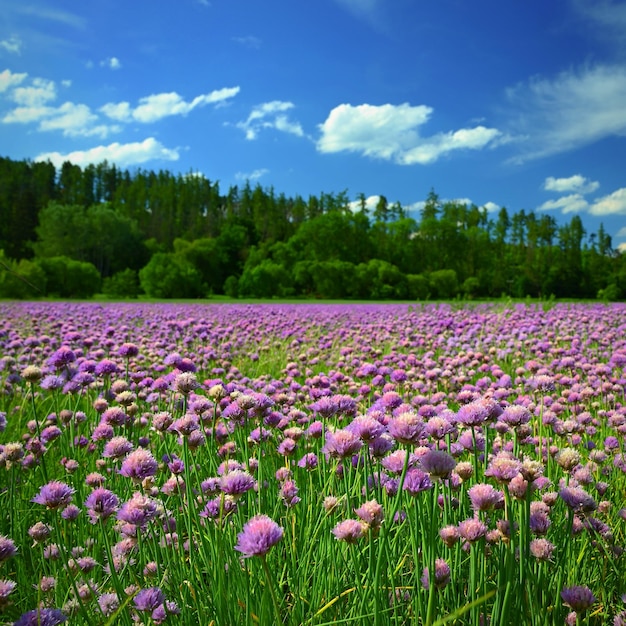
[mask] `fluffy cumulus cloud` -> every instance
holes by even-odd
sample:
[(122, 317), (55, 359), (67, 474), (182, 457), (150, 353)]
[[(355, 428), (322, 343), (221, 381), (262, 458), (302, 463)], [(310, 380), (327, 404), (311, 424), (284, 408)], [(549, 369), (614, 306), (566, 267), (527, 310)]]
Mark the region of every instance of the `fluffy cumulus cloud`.
[(0, 73), (0, 94), (11, 89), (23, 82), (27, 77), (27, 73), (12, 73), (10, 70), (6, 69)]
[(321, 136), (317, 143), (317, 149), (323, 153), (333, 153), (346, 151), (359, 153), (365, 156), (387, 160), (406, 165), (432, 163), (445, 154), (461, 149), (480, 149), (494, 143), (501, 135), (498, 130), (481, 126), (436, 134), (428, 137), (422, 137), (419, 132), (420, 128), (430, 120), (433, 109), (425, 105), (413, 106), (406, 103), (398, 105), (387, 104), (379, 105), (362, 104), (357, 106), (342, 104), (333, 109), (323, 124), (319, 126)]
[[(58, 96), (58, 86), (54, 81), (41, 78), (28, 79), (27, 74), (17, 74), (5, 69), (0, 75), (0, 93), (15, 105), (0, 118), (3, 124), (37, 124), (37, 130), (44, 132), (60, 132), (67, 137), (98, 137), (103, 139), (122, 130), (121, 123), (136, 122), (155, 122), (169, 116), (187, 114), (198, 107), (210, 104), (217, 106), (239, 93), (239, 87), (219, 89), (199, 96), (188, 102), (175, 92), (151, 95), (141, 99), (135, 109), (127, 102), (107, 103), (95, 111), (85, 104), (67, 101), (59, 105), (55, 103)], [(111, 144), (115, 150), (130, 146), (121, 152), (123, 158), (133, 153), (134, 146), (145, 144)], [(114, 69), (119, 66), (119, 60), (112, 58), (106, 61), (107, 65)], [(67, 90), (71, 85), (71, 81), (61, 81), (60, 87)], [(82, 158), (87, 153), (73, 153), (78, 158)], [(154, 150), (154, 144), (147, 140), (149, 149)], [(135, 153), (142, 159), (143, 149)], [(170, 158), (170, 154), (165, 151), (163, 158)], [(100, 152), (109, 147), (93, 149)]]
[(260, 131), (266, 129), (273, 129), (301, 137), (305, 134), (300, 123), (289, 118), (288, 111), (294, 108), (294, 104), (290, 102), (277, 100), (263, 103), (254, 107), (246, 120), (236, 124), (237, 127), (244, 131), (247, 140), (253, 140), (257, 138)]
[(552, 200), (547, 201), (538, 207), (538, 211), (543, 211), (560, 210), (563, 214), (572, 213), (577, 213), (585, 211), (589, 208), (589, 203), (581, 194), (575, 193)]
[(105, 160), (115, 163), (120, 167), (124, 167), (134, 164), (139, 164), (154, 160), (175, 161), (179, 159), (179, 154), (178, 150), (166, 148), (154, 138), (150, 137), (141, 142), (134, 142), (122, 144), (117, 142), (92, 148), (88, 150), (71, 152), (66, 154), (62, 154), (58, 152), (50, 152), (41, 154), (36, 157), (35, 161), (50, 161), (57, 167), (61, 167), (66, 160), (82, 167), (91, 164), (96, 164)]
[(590, 213), (597, 216), (616, 215), (626, 215), (626, 188), (621, 188), (597, 200), (592, 204), (589, 210)]
[(573, 192), (581, 194), (587, 194), (596, 191), (599, 187), (599, 182), (595, 181), (591, 181), (579, 174), (564, 178), (547, 177), (544, 182), (544, 190), (562, 193)]
[(563, 72), (553, 79), (537, 78), (528, 83), (520, 84), (508, 90), (507, 95), (512, 108), (509, 112), (513, 132), (526, 140), (519, 143), (521, 150), (514, 160), (520, 162), (574, 149), (610, 136), (623, 136), (626, 132), (626, 65), (605, 65), (585, 66), (577, 71), (571, 70)]
[(209, 93), (200, 95), (189, 101), (184, 100), (182, 96), (175, 92), (153, 94), (140, 99), (138, 105), (133, 109), (129, 102), (107, 103), (101, 107), (100, 111), (109, 118), (118, 121), (127, 122), (134, 121), (142, 123), (152, 123), (169, 116), (186, 115), (196, 108), (210, 104), (219, 105), (234, 97), (241, 91), (239, 87), (217, 89)]

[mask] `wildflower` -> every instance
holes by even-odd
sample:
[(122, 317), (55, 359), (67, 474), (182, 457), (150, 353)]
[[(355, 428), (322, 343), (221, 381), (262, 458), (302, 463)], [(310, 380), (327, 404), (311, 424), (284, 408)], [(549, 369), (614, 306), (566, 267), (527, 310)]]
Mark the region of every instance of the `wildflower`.
[(327, 432), (324, 450), (330, 457), (342, 459), (350, 457), (358, 452), (361, 448), (363, 443), (359, 437), (354, 433), (348, 430), (338, 430), (334, 432)]
[(564, 588), (561, 592), (561, 597), (565, 605), (570, 607), (573, 610), (579, 613), (585, 611), (589, 608), (596, 602), (596, 598), (587, 586), (582, 586), (577, 585)]
[(158, 468), (157, 462), (149, 451), (143, 448), (139, 448), (131, 453), (125, 458), (119, 471), (121, 475), (131, 478), (135, 482), (140, 482), (147, 478), (155, 475)]
[(315, 469), (318, 465), (318, 458), (316, 454), (311, 452), (312, 453), (307, 453), (300, 458), (297, 463), (298, 467), (309, 470)]
[(458, 525), (458, 529), (459, 535), (471, 543), (473, 543), (485, 535), (487, 528), (485, 524), (476, 518), (470, 518), (460, 522)]
[(459, 536), (458, 527), (450, 525), (443, 528), (439, 530), (439, 535), (442, 541), (449, 547), (453, 547), (458, 540)]
[(329, 514), (336, 510), (338, 507), (340, 502), (338, 498), (334, 496), (326, 496), (323, 502), (323, 506), (326, 512)]
[(51, 481), (40, 488), (40, 493), (30, 500), (35, 503), (40, 504), (51, 510), (55, 510), (64, 508), (70, 504), (72, 497), (76, 490), (65, 483), (58, 481)]
[(521, 462), (517, 459), (505, 452), (501, 452), (492, 459), (485, 471), (485, 476), (490, 476), (500, 483), (508, 483), (520, 472), (521, 466)]
[(61, 517), (66, 520), (73, 521), (77, 518), (80, 513), (80, 509), (74, 504), (71, 503), (65, 507), (61, 512)]
[(461, 406), (458, 411), (456, 417), (457, 421), (462, 424), (471, 428), (482, 425), (489, 420), (489, 406), (477, 400)]
[[(451, 572), (450, 567), (444, 559), (437, 558), (435, 562), (434, 582), (436, 589), (443, 589), (450, 581)], [(424, 568), (421, 580), (423, 587), (428, 591), (430, 584), (430, 577), (428, 568)]]
[(284, 504), (288, 507), (294, 506), (302, 500), (297, 495), (299, 490), (294, 481), (292, 480), (285, 480), (281, 485), (279, 495)]
[(423, 469), (432, 476), (443, 479), (447, 479), (455, 468), (456, 462), (450, 455), (445, 452), (438, 450), (429, 449), (425, 454), (420, 457), (420, 463)]
[(200, 383), (196, 379), (195, 373), (189, 372), (182, 372), (175, 377), (173, 385), (175, 390), (183, 394), (183, 395), (187, 395), (200, 387)]
[(40, 543), (44, 541), (50, 537), (51, 532), (51, 528), (43, 522), (39, 521), (29, 528), (28, 533), (29, 535), (35, 542)]
[(370, 527), (377, 530), (381, 525), (384, 517), (382, 507), (376, 500), (372, 500), (366, 502), (354, 511), (358, 517)]
[(532, 539), (529, 546), (531, 554), (539, 561), (549, 561), (555, 548), (555, 547), (551, 542), (544, 538)]
[(497, 490), (491, 485), (484, 483), (478, 483), (469, 488), (467, 492), (471, 502), (472, 507), (475, 512), (482, 511), (487, 511), (495, 508), (499, 508), (504, 502), (504, 495), (501, 491)]
[(406, 474), (403, 485), (403, 489), (407, 491), (411, 495), (415, 496), (424, 491), (431, 489), (433, 485), (429, 475), (421, 470), (416, 468), (411, 468)]
[(157, 516), (158, 512), (158, 507), (155, 501), (139, 492), (134, 492), (130, 500), (126, 501), (122, 506), (117, 515), (117, 519), (137, 527), (143, 527)]
[(338, 523), (332, 531), (336, 539), (347, 543), (354, 544), (366, 534), (368, 526), (365, 522), (361, 520), (348, 519)]
[(373, 417), (369, 415), (360, 415), (355, 417), (347, 428), (356, 434), (363, 442), (368, 443), (376, 439), (385, 432), (385, 426)]
[(5, 536), (0, 535), (0, 563), (1, 563), (13, 557), (17, 554), (17, 549), (13, 540)]
[(109, 616), (116, 612), (120, 605), (118, 597), (115, 593), (106, 593), (98, 596), (98, 603), (103, 614), (108, 617)]
[(29, 611), (21, 616), (14, 624), (14, 626), (56, 626), (68, 620), (61, 610), (54, 608), (42, 608)]
[(571, 471), (579, 464), (580, 460), (580, 453), (576, 450), (572, 448), (562, 448), (557, 454), (555, 458), (557, 464), (567, 472)]
[(9, 603), (9, 597), (15, 589), (17, 585), (14, 581), (6, 579), (2, 579), (0, 582), (0, 609), (6, 607)]
[(559, 491), (559, 495), (569, 508), (576, 512), (590, 512), (596, 509), (597, 505), (593, 497), (586, 492), (582, 487), (565, 487)]
[(102, 456), (106, 458), (122, 458), (129, 454), (133, 449), (133, 445), (125, 436), (115, 436), (108, 440), (105, 445), (103, 451)]
[(141, 611), (152, 611), (165, 602), (165, 595), (159, 587), (153, 587), (142, 589), (132, 598), (136, 608)]
[(252, 475), (245, 471), (240, 469), (236, 469), (221, 476), (220, 481), (220, 489), (225, 493), (232, 496), (239, 496), (252, 489), (256, 488), (256, 482)]
[(419, 415), (407, 411), (391, 418), (387, 425), (388, 432), (394, 439), (400, 443), (409, 444), (417, 444), (421, 438), (424, 427), (424, 423)]
[(283, 535), (283, 530), (279, 525), (266, 515), (256, 515), (244, 524), (242, 532), (238, 534), (238, 540), (235, 549), (243, 554), (244, 558), (255, 556), (263, 556), (267, 554), (273, 546), (279, 542)]
[(88, 510), (88, 515), (92, 524), (96, 523), (100, 520), (105, 521), (117, 511), (119, 504), (119, 500), (116, 494), (109, 490), (102, 487), (96, 487), (87, 498), (85, 502), (85, 506)]

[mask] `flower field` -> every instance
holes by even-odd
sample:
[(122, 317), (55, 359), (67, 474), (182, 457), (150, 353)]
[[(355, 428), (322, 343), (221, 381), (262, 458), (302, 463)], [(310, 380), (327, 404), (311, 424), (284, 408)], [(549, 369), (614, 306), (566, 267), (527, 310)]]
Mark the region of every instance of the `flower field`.
[(549, 307), (522, 305), (265, 305), (6, 303), (0, 305), (0, 624), (36, 625), (191, 624), (198, 625), (447, 624), (626, 625), (626, 397), (626, 306), (559, 304)]

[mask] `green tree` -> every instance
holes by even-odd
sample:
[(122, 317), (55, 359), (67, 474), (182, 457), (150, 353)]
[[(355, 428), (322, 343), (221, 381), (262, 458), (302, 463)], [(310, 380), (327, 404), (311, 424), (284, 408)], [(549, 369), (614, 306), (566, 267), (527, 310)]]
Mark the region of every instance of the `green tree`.
[(141, 287), (148, 296), (155, 298), (195, 298), (205, 296), (206, 288), (202, 283), (202, 278), (200, 273), (191, 263), (180, 256), (173, 253), (155, 253), (146, 266), (139, 271), (139, 278)]

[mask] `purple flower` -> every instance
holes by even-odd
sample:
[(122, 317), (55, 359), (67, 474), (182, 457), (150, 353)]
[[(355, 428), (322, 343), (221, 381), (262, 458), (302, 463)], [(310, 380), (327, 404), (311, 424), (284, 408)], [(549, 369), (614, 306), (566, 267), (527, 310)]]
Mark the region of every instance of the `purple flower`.
[(283, 530), (279, 525), (266, 515), (256, 515), (247, 522), (244, 526), (242, 532), (238, 534), (238, 540), (235, 549), (243, 554), (244, 558), (256, 556), (265, 556), (270, 550), (275, 545), (280, 541), (283, 535)]
[[(435, 567), (434, 584), (437, 589), (443, 589), (450, 581), (451, 572), (450, 567), (444, 559), (437, 558), (435, 562)], [(428, 568), (424, 568), (421, 580), (423, 587), (428, 590), (430, 585), (430, 577)]]
[(105, 616), (109, 616), (116, 612), (119, 607), (119, 600), (116, 593), (106, 593), (98, 596), (98, 603), (102, 611)]
[(366, 534), (368, 527), (366, 523), (361, 520), (348, 519), (338, 523), (332, 531), (336, 539), (347, 543), (354, 544)]
[(387, 427), (389, 434), (398, 442), (406, 444), (417, 444), (421, 438), (424, 427), (424, 423), (419, 415), (409, 412), (403, 412), (389, 420)]
[(370, 527), (376, 529), (380, 527), (384, 519), (383, 508), (376, 500), (372, 500), (366, 502), (354, 511), (358, 517)]
[(125, 436), (114, 436), (105, 444), (102, 456), (106, 458), (122, 458), (129, 454), (133, 449), (133, 445)]
[(5, 536), (0, 535), (0, 563), (1, 563), (13, 557), (17, 554), (17, 549), (13, 540)]
[(456, 461), (448, 454), (444, 451), (429, 449), (420, 458), (420, 464), (424, 470), (432, 476), (444, 479), (449, 477), (456, 465)]
[(490, 415), (488, 406), (479, 400), (476, 400), (460, 407), (457, 413), (457, 421), (462, 424), (469, 427), (474, 427), (482, 425), (488, 420)]
[(141, 589), (135, 596), (133, 600), (136, 608), (141, 611), (154, 611), (157, 607), (165, 602), (165, 595), (159, 587), (152, 587), (150, 588)]
[(333, 432), (327, 432), (324, 450), (330, 457), (342, 459), (356, 454), (361, 448), (363, 443), (359, 437), (353, 432), (344, 429)]
[(458, 525), (458, 529), (459, 535), (471, 543), (475, 542), (486, 534), (487, 528), (485, 524), (476, 518), (470, 518), (460, 522)]
[(147, 478), (155, 475), (158, 468), (158, 464), (151, 452), (143, 448), (139, 448), (131, 453), (125, 458), (119, 471), (121, 475), (131, 478), (135, 482), (140, 482)]
[(9, 602), (9, 598), (10, 594), (14, 591), (17, 585), (14, 581), (6, 579), (2, 579), (0, 582), (0, 609), (4, 608)]
[(18, 620), (14, 622), (14, 626), (56, 626), (68, 620), (66, 617), (59, 609), (51, 608), (43, 608), (41, 609), (35, 609), (23, 614)]
[(479, 483), (472, 486), (467, 492), (471, 502), (473, 510), (476, 512), (481, 511), (487, 511), (500, 506), (504, 501), (504, 495), (501, 491), (497, 490), (491, 485), (483, 483)]
[(429, 475), (425, 472), (417, 468), (411, 468), (406, 474), (403, 485), (403, 489), (413, 496), (415, 496), (424, 491), (431, 489), (433, 485)]
[(545, 561), (550, 560), (555, 547), (551, 542), (544, 538), (532, 539), (529, 546), (531, 554), (539, 561)]
[(137, 527), (141, 527), (145, 525), (156, 517), (158, 513), (158, 506), (155, 501), (139, 492), (134, 492), (130, 500), (126, 501), (122, 506), (117, 515), (117, 519)]
[(41, 487), (38, 495), (34, 497), (31, 501), (44, 506), (49, 509), (54, 510), (64, 508), (70, 504), (72, 497), (76, 490), (65, 483), (58, 481), (50, 481), (49, 483)]
[(243, 470), (236, 469), (225, 474), (220, 479), (220, 489), (226, 494), (234, 496), (239, 496), (248, 491), (256, 487), (256, 482), (252, 475)]
[(597, 504), (591, 495), (588, 494), (585, 490), (580, 487), (565, 487), (559, 491), (559, 495), (569, 508), (576, 512), (589, 512), (593, 511), (597, 508)]
[(500, 483), (508, 483), (520, 472), (522, 465), (520, 461), (508, 453), (504, 452), (501, 452), (494, 457), (490, 462), (488, 467), (485, 471), (485, 476), (490, 476)]
[(573, 610), (579, 613), (584, 612), (596, 602), (596, 598), (588, 587), (575, 585), (573, 586), (564, 588), (561, 592), (561, 597), (565, 605), (569, 606)]
[(85, 506), (88, 510), (88, 514), (93, 525), (100, 520), (104, 521), (116, 512), (119, 505), (119, 500), (116, 494), (109, 490), (102, 487), (98, 487), (92, 491), (85, 501)]
[(363, 441), (367, 443), (373, 441), (385, 432), (385, 426), (373, 417), (368, 415), (359, 415), (353, 419), (347, 428), (353, 432)]

